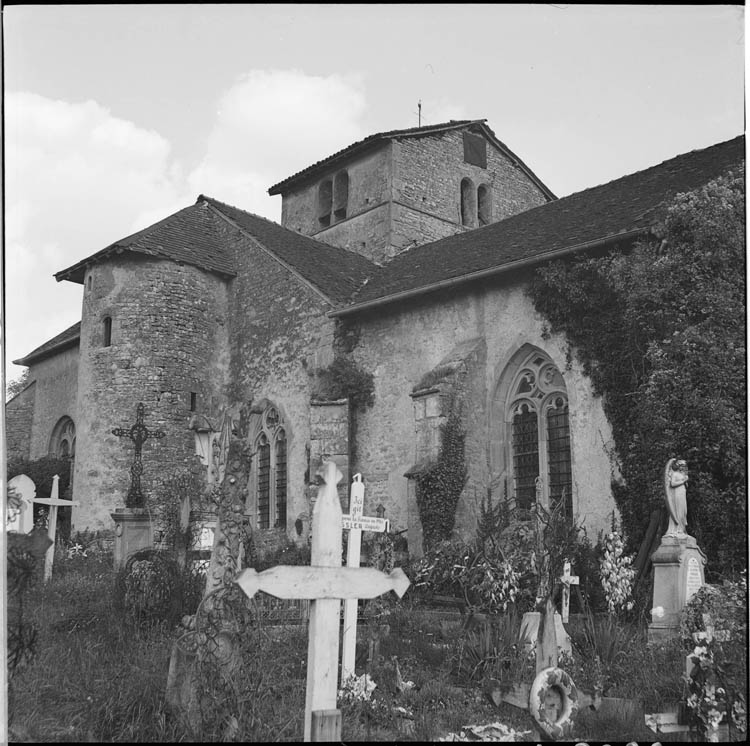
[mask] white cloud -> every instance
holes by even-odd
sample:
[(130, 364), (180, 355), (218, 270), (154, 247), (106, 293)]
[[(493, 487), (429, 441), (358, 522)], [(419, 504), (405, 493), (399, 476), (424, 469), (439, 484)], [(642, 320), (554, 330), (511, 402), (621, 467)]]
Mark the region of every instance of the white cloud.
[[(296, 70), (255, 70), (243, 74), (218, 97), (217, 115), (198, 165), (191, 169), (172, 158), (170, 142), (163, 135), (116, 116), (95, 100), (76, 103), (49, 99), (30, 92), (7, 92), (5, 98), (6, 172), (6, 361), (21, 357), (80, 318), (81, 288), (68, 282), (56, 283), (52, 275), (127, 235), (141, 229), (194, 202), (201, 193), (278, 221), (280, 214), (280, 197), (268, 197), (268, 187), (374, 132), (374, 128), (365, 122), (366, 104), (364, 81), (356, 75), (311, 76)], [(429, 102), (430, 122), (465, 117), (464, 113), (446, 101)]]
[(148, 206), (174, 200), (178, 187), (168, 174), (170, 143), (161, 136), (115, 116), (94, 101), (75, 103), (56, 101), (29, 92), (8, 92), (5, 97), (6, 175), (6, 214), (7, 224), (5, 253), (6, 335), (5, 342), (9, 376), (17, 374), (9, 361), (21, 357), (80, 318), (80, 288), (67, 282), (57, 284), (52, 275), (126, 235), (136, 214)]
[(362, 120), (366, 104), (362, 80), (355, 76), (310, 76), (298, 71), (252, 70), (239, 78), (220, 98), (216, 122), (207, 142), (205, 157), (188, 177), (188, 183), (195, 194), (204, 193), (253, 212), (278, 220), (281, 200), (268, 198), (267, 190), (271, 185), (369, 134)]

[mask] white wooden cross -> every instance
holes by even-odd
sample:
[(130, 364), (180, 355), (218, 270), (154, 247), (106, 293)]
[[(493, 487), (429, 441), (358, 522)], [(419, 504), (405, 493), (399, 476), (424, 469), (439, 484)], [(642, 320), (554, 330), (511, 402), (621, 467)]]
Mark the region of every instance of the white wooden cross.
[(80, 506), (79, 502), (75, 501), (59, 499), (59, 475), (54, 475), (52, 489), (50, 498), (33, 498), (33, 503), (46, 505), (49, 506), (48, 525), (48, 537), (52, 540), (52, 544), (47, 550), (45, 557), (44, 572), (43, 579), (45, 583), (51, 579), (54, 556), (56, 527), (57, 521), (57, 513), (58, 507), (63, 507)]
[(25, 475), (20, 475), (10, 480), (9, 487), (15, 487), (21, 493), (22, 503), (20, 513), (16, 523), (8, 527), (11, 530), (16, 530), (21, 533), (29, 533), (33, 528), (33, 512), (32, 503), (41, 504), (49, 506), (48, 527), (48, 537), (52, 540), (52, 544), (48, 549), (45, 555), (44, 574), (43, 578), (45, 583), (51, 578), (54, 556), (55, 539), (58, 507), (80, 506), (80, 502), (59, 499), (59, 475), (54, 475), (51, 494), (50, 498), (37, 498), (35, 486), (32, 480)]
[(342, 477), (334, 462), (328, 461), (323, 466), (324, 483), (319, 490), (312, 517), (311, 566), (278, 566), (260, 573), (248, 567), (239, 574), (236, 581), (247, 596), (252, 598), (259, 589), (278, 598), (310, 599), (310, 610), (304, 740), (340, 740), (341, 730), (340, 711), (336, 709), (340, 615), (341, 599), (373, 598), (393, 590), (401, 598), (410, 585), (409, 577), (398, 567), (388, 574), (373, 568), (341, 567), (342, 541), (342, 512), (336, 486)]
[[(364, 496), (364, 485), (361, 474), (357, 473), (353, 478), (350, 495), (349, 514), (342, 515), (342, 528), (349, 531), (347, 550), (347, 567), (360, 567), (361, 542), (361, 535), (363, 531), (383, 532), (388, 531), (389, 523), (386, 518), (363, 516)], [(351, 598), (344, 601), (344, 627), (342, 649), (341, 676), (341, 683), (342, 689), (349, 676), (355, 673), (356, 640), (357, 636), (357, 599)]]
[(563, 584), (562, 595), (562, 621), (566, 624), (569, 620), (570, 585), (579, 585), (579, 577), (571, 575), (571, 562), (565, 559), (563, 574), (560, 579)]

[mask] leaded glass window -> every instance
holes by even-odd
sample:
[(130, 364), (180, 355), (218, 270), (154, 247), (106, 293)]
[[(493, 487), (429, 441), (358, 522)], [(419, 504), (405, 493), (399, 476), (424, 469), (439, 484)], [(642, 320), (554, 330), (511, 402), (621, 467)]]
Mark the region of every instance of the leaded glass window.
[(257, 481), (257, 498), (258, 520), (258, 527), (262, 529), (270, 527), (270, 480), (271, 458), (271, 451), (266, 434), (262, 433), (259, 438), (257, 453), (258, 464)]
[(545, 355), (534, 351), (516, 370), (508, 395), (507, 423), (508, 431), (506, 441), (510, 450), (509, 464), (512, 474), (512, 495), (517, 508), (528, 511), (538, 497), (547, 509), (554, 507), (560, 500), (564, 501), (566, 515), (573, 517), (571, 448), (568, 401), (564, 380), (559, 370)]
[(255, 455), (253, 463), (253, 473), (255, 501), (248, 508), (255, 511), (257, 529), (279, 528), (286, 529), (288, 492), (287, 455), (287, 434), (281, 414), (275, 406), (268, 404), (256, 420)]
[(275, 527), (286, 527), (287, 487), (287, 462), (286, 439), (284, 430), (281, 428), (277, 434), (275, 446), (275, 486), (276, 516)]

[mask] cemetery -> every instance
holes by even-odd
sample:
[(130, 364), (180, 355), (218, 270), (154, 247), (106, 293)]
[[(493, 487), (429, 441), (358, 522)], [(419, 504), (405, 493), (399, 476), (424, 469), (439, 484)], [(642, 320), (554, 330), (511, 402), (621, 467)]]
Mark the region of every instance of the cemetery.
[[(528, 199), (514, 216), (440, 238), (422, 236), (376, 271), (369, 260), (201, 195), (196, 204), (56, 275), (85, 286), (83, 321), (20, 360), (37, 378), (6, 404), (17, 435), (8, 463), (4, 522), (7, 541), (8, 739), (13, 742), (270, 741), (745, 742), (747, 702), (746, 313), (743, 265), (745, 258), (744, 140), (740, 137), (564, 199), (555, 199), (521, 161), (513, 161), (483, 122), (460, 121), (381, 134), (336, 155), (352, 167), (381, 176), (415, 142), (415, 154), (454, 173), (498, 160), (510, 188), (521, 178)], [(331, 215), (347, 215), (348, 173), (342, 169), (333, 179), (281, 182), (288, 215), (345, 243), (350, 227), (370, 236), (370, 222), (330, 225)], [(79, 388), (55, 389), (59, 366), (80, 363)], [(499, 261), (487, 247), (512, 245), (515, 234), (536, 240)], [(392, 155), (373, 160), (369, 147)], [(416, 159), (408, 178), (422, 178)]]
[[(473, 544), (442, 543), (419, 559), (395, 564), (397, 539), (385, 517), (364, 514), (366, 486), (361, 473), (353, 477), (347, 500), (340, 500), (341, 473), (333, 461), (324, 462), (312, 517), (309, 553), (294, 548), (260, 559), (242, 519), (242, 497), (249, 460), (238, 421), (227, 416), (212, 460), (216, 481), (200, 489), (199, 470), (165, 482), (166, 506), (150, 511), (139, 489), (142, 466), (139, 446), (149, 435), (140, 406), (134, 427), (123, 431), (135, 444), (129, 507), (112, 517), (118, 527), (114, 543), (86, 535), (66, 541), (55, 535), (56, 512), (72, 504), (59, 498), (57, 475), (49, 498), (39, 497), (27, 475), (10, 480), (7, 519), (9, 543), (9, 737), (11, 741), (495, 740), (500, 741), (737, 741), (745, 739), (747, 600), (746, 577), (717, 586), (705, 583), (705, 555), (686, 529), (687, 463), (670, 458), (664, 470), (663, 534), (658, 530), (649, 549), (652, 583), (635, 580), (649, 575), (626, 555), (616, 525), (595, 547), (563, 513), (564, 500), (548, 510), (538, 501), (529, 516), (513, 516), (504, 505), (484, 504)], [(48, 510), (46, 532), (34, 518), (34, 504)], [(211, 518), (210, 551), (206, 545), (206, 515)], [(171, 519), (173, 531), (156, 536)]]

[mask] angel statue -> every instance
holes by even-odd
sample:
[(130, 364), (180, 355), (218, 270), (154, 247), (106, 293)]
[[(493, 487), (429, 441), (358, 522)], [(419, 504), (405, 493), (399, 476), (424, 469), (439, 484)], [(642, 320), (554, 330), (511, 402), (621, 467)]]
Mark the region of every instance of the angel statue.
[(665, 468), (664, 477), (666, 500), (669, 513), (669, 523), (665, 536), (685, 536), (687, 523), (686, 484), (688, 480), (687, 465), (684, 460), (671, 458), (667, 463)]

